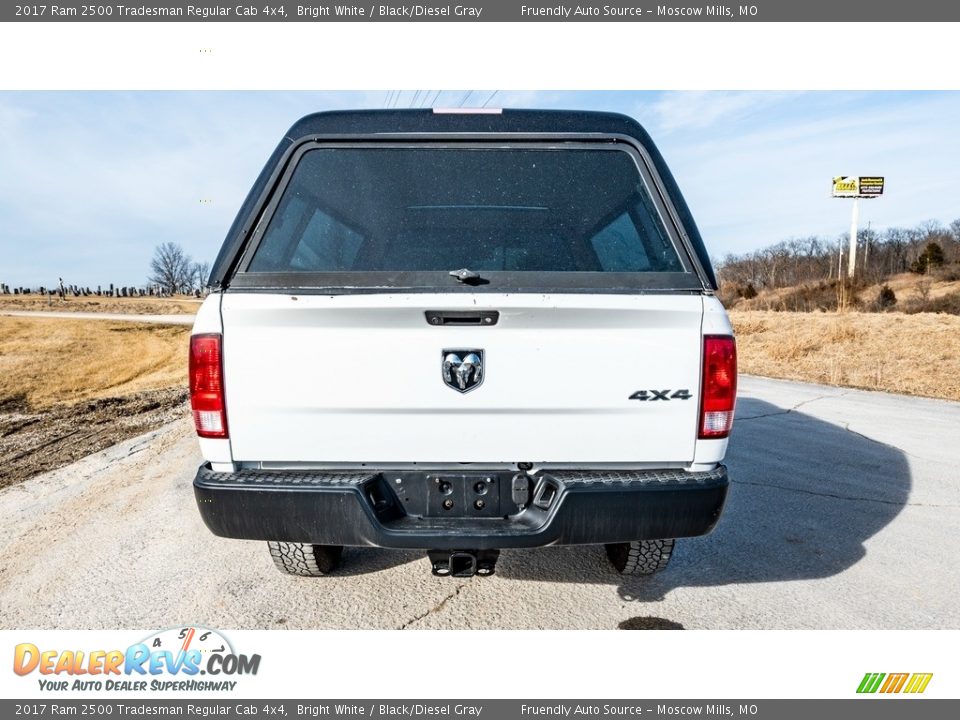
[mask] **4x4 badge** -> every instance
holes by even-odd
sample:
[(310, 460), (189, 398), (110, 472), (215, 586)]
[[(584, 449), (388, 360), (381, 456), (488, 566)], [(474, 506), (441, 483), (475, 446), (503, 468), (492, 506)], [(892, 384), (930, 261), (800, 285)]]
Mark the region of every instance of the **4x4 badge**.
[(482, 383), (484, 375), (483, 369), (484, 349), (443, 349), (442, 354), (442, 376), (446, 385), (459, 392), (464, 393), (474, 389)]
[(685, 400), (691, 399), (692, 396), (688, 389), (680, 389), (672, 392), (670, 389), (662, 390), (657, 390), (653, 389), (649, 391), (645, 390), (638, 390), (629, 397), (630, 400), (651, 401), (656, 401), (660, 400), (667, 401), (676, 399)]

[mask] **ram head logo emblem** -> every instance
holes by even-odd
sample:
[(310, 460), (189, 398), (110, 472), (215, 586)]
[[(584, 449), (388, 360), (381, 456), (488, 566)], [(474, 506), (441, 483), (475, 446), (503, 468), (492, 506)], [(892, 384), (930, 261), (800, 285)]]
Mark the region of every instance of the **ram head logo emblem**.
[(465, 393), (478, 387), (482, 382), (484, 374), (483, 365), (484, 350), (480, 349), (448, 349), (442, 351), (442, 376), (446, 385), (461, 393)]

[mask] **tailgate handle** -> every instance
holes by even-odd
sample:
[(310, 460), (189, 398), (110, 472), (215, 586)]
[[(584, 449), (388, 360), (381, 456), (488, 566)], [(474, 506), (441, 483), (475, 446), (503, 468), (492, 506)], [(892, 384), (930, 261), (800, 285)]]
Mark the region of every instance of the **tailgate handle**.
[(499, 316), (499, 311), (428, 311), (424, 313), (428, 324), (435, 326), (443, 326), (447, 325), (458, 326), (492, 326), (498, 324)]

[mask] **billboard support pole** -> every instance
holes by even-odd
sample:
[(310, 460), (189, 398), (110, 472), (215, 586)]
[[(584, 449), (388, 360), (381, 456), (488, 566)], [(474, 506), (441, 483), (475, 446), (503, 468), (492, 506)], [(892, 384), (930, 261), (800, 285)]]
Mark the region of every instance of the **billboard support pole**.
[(853, 198), (853, 205), (850, 232), (849, 259), (848, 264), (848, 278), (853, 279), (855, 274), (856, 260), (857, 237), (859, 214), (859, 197)]

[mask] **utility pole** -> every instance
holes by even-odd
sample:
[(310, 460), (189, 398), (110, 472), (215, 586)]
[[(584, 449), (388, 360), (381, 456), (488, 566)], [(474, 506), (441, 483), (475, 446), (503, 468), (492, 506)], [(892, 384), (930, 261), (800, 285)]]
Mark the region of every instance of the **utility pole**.
[(870, 231), (871, 227), (871, 222), (868, 222), (867, 232), (865, 238), (864, 243), (863, 264), (862, 262), (864, 276), (866, 275), (868, 267), (868, 256), (870, 243), (871, 233)]
[(845, 304), (845, 286), (842, 279), (843, 259), (844, 252), (843, 254), (842, 239), (839, 244), (838, 253), (837, 289), (838, 311), (843, 312)]
[(857, 241), (857, 237), (859, 214), (859, 197), (854, 197), (851, 221), (849, 245), (848, 272), (848, 278), (853, 279), (855, 275)]

